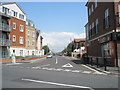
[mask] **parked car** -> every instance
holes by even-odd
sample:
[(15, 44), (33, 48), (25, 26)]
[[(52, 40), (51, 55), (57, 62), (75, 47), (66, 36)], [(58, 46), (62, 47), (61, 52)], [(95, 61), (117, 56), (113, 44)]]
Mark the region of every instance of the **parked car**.
[(59, 54), (59, 56), (63, 56), (63, 54)]
[(52, 58), (54, 56), (52, 54), (48, 54), (46, 58)]

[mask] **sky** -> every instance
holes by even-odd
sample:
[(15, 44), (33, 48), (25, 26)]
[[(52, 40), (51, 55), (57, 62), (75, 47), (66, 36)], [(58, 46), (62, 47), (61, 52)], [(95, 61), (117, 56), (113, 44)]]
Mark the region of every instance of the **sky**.
[(85, 29), (84, 27), (87, 22), (87, 8), (85, 6), (86, 2), (20, 2), (18, 3), (23, 10), (26, 14), (28, 19), (32, 20), (34, 23), (36, 28), (42, 31), (41, 32), (41, 33), (44, 39), (43, 40), (43, 45), (48, 45), (52, 51), (57, 52), (61, 51), (62, 50), (66, 47), (69, 42), (75, 38), (85, 38)]

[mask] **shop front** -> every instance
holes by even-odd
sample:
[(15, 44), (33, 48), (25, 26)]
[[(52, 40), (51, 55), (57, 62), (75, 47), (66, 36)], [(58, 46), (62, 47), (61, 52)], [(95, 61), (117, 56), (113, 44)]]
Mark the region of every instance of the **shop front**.
[(105, 57), (107, 61), (107, 65), (111, 66), (115, 66), (115, 45), (113, 40), (112, 39), (112, 34), (108, 34), (110, 35), (107, 35), (103, 37), (102, 36), (99, 40), (100, 45), (101, 43), (101, 50), (102, 56), (104, 59)]

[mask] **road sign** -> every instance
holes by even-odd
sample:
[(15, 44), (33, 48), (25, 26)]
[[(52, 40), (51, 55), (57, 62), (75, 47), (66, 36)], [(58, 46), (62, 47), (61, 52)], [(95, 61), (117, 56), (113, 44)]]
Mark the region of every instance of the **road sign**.
[(69, 63), (66, 64), (61, 67), (74, 67)]

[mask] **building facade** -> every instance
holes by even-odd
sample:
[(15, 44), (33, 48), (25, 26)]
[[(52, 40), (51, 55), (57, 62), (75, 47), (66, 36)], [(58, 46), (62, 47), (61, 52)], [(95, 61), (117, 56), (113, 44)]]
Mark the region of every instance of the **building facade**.
[(36, 54), (41, 56), (44, 55), (44, 49), (42, 49), (42, 48), (43, 44), (42, 46), (43, 42), (43, 37), (41, 35), (41, 31), (37, 29), (36, 30)]
[(26, 54), (27, 56), (32, 55), (30, 56), (35, 55), (36, 55), (36, 30), (32, 21), (31, 20), (27, 20), (26, 23)]
[[(42, 39), (43, 39), (41, 35), (41, 31), (36, 29), (34, 26), (34, 24), (31, 20), (27, 20), (26, 18), (26, 14), (25, 13), (16, 2), (11, 2), (7, 3), (1, 3), (0, 8), (0, 51), (1, 55), (0, 57), (7, 57), (9, 56), (14, 52), (16, 56), (23, 56), (21, 57), (30, 56), (35, 56), (33, 55), (39, 56), (44, 55), (44, 52), (42, 48)], [(11, 53), (8, 53), (9, 52)]]
[(86, 27), (86, 38), (87, 42), (86, 47), (87, 45), (87, 52), (89, 56), (96, 57), (104, 57), (108, 58), (111, 65), (114, 66), (120, 65), (120, 33), (120, 4), (119, 2), (120, 0), (115, 0), (115, 2), (96, 2), (98, 1), (92, 2), (87, 2), (86, 7), (87, 5), (88, 13), (88, 22), (85, 27)]
[(11, 55), (14, 51), (17, 56), (25, 56), (25, 49), (26, 43), (25, 41), (26, 37), (25, 39), (26, 33), (26, 15), (23, 11), (17, 4), (18, 3), (12, 2), (8, 3), (2, 3), (2, 11), (4, 11), (4, 12), (9, 14), (12, 18), (10, 20), (10, 24), (11, 28), (10, 37), (11, 42), (10, 51)]
[(82, 39), (74, 39), (73, 44), (73, 48), (72, 57), (82, 58), (82, 56), (85, 52), (86, 54), (86, 39), (80, 38)]
[(44, 53), (42, 49), (42, 39), (43, 39), (41, 35), (41, 31), (35, 28), (35, 26), (33, 22), (34, 21), (28, 20), (26, 22), (26, 56), (32, 56), (37, 55), (35, 56), (40, 56), (45, 55), (42, 53)]
[(11, 45), (10, 40), (10, 34), (11, 30), (10, 23), (9, 21), (11, 17), (10, 16), (8, 13), (2, 10), (2, 5), (1, 3), (0, 10), (0, 58), (5, 58), (9, 57), (10, 51), (10, 43)]

